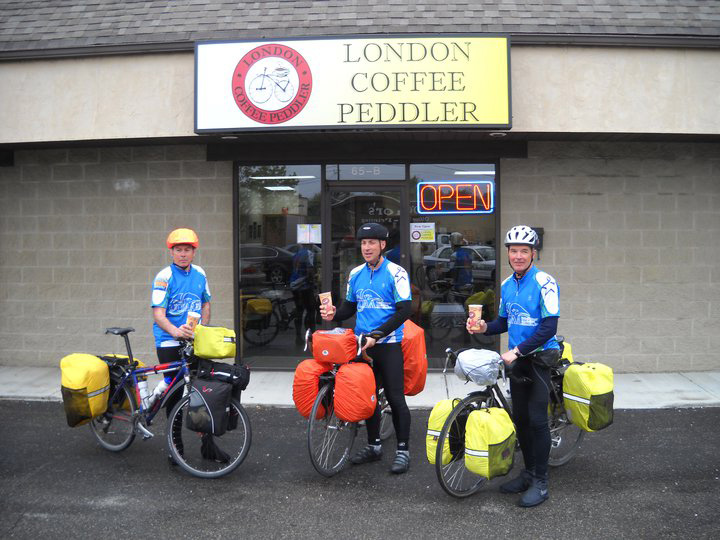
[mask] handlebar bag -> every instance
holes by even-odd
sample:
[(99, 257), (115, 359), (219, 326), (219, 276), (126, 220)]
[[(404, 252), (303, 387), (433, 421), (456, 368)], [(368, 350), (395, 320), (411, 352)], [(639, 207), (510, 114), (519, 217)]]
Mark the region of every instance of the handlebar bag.
[[(427, 458), (430, 464), (436, 464), (437, 446), (440, 434), (448, 416), (459, 401), (458, 399), (445, 399), (438, 402), (433, 408), (428, 419), (426, 435), (426, 452)], [(455, 455), (452, 450), (451, 444), (453, 437), (453, 431), (451, 431), (450, 436), (445, 439), (442, 451), (442, 465), (447, 465)], [(463, 440), (464, 438), (464, 422), (462, 426)], [(456, 435), (459, 426), (454, 426)]]
[(315, 331), (312, 335), (312, 350), (314, 359), (319, 362), (334, 364), (343, 364), (349, 362), (357, 357), (358, 353), (358, 343), (356, 337), (351, 329), (336, 328), (332, 330), (321, 330)]
[(566, 369), (563, 379), (563, 401), (569, 420), (578, 427), (589, 432), (601, 430), (612, 424), (613, 420), (614, 385), (612, 367), (599, 363), (573, 363)]
[[(328, 365), (318, 362), (314, 359), (306, 359), (299, 363), (295, 370), (293, 382), (293, 400), (299, 413), (306, 418), (310, 416), (312, 408), (320, 388), (319, 382), (321, 374), (328, 371)], [(325, 414), (325, 409), (322, 405), (318, 408), (317, 415), (317, 419), (322, 418)]]
[(403, 354), (404, 380), (404, 394), (410, 396), (419, 394), (424, 388), (426, 380), (428, 366), (426, 346), (424, 330), (410, 320), (406, 320), (404, 324), (403, 333), (403, 338), (401, 344)]
[(363, 362), (356, 362), (342, 365), (336, 374), (334, 400), (335, 414), (341, 420), (348, 422), (358, 422), (372, 416), (377, 405), (375, 378), (371, 367)]
[(232, 390), (232, 385), (221, 381), (196, 378), (191, 383), (190, 398), (185, 420), (185, 427), (192, 431), (220, 436), (227, 431)]
[(465, 433), (465, 466), (469, 471), (489, 479), (507, 474), (513, 466), (516, 438), (515, 427), (507, 412), (503, 408), (491, 407), (473, 411), (468, 416)]
[(471, 381), (481, 386), (491, 386), (497, 381), (501, 362), (500, 355), (495, 351), (483, 349), (467, 349), (458, 354), (454, 372), (463, 381)]
[(236, 354), (236, 335), (234, 330), (222, 327), (197, 325), (195, 329), (194, 344), (194, 355), (200, 358), (208, 359), (215, 358), (234, 358)]
[(70, 427), (76, 427), (87, 423), (93, 418), (104, 413), (107, 409), (110, 385), (109, 367), (105, 362), (95, 355), (79, 353), (64, 356), (60, 361), (61, 375), (61, 390), (67, 422)]

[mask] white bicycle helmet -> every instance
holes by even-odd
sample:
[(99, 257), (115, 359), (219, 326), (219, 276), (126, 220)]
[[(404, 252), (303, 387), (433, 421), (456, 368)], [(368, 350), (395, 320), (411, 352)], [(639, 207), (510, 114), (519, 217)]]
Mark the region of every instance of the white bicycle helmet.
[(534, 248), (538, 242), (538, 237), (535, 231), (530, 227), (523, 225), (519, 225), (511, 228), (507, 233), (505, 239), (505, 246), (507, 247), (511, 245), (527, 245)]
[(456, 246), (463, 245), (464, 241), (464, 237), (462, 233), (458, 232), (454, 232), (452, 233), (451, 233), (449, 238), (450, 242), (451, 245)]

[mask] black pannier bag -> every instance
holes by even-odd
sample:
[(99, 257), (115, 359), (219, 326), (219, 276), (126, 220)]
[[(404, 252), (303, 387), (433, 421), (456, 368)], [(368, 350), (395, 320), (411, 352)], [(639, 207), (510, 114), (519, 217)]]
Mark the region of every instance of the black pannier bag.
[[(198, 364), (197, 378), (201, 379), (212, 380), (228, 383), (232, 385), (232, 398), (240, 402), (241, 392), (246, 389), (249, 383), (250, 375), (250, 371), (247, 366), (243, 365), (231, 364), (201, 359)], [(230, 407), (227, 430), (233, 430), (237, 427), (238, 421), (238, 413), (234, 408)]]
[(227, 432), (232, 388), (231, 384), (215, 380), (198, 379), (191, 381), (190, 399), (185, 421), (185, 426), (192, 431), (220, 436)]

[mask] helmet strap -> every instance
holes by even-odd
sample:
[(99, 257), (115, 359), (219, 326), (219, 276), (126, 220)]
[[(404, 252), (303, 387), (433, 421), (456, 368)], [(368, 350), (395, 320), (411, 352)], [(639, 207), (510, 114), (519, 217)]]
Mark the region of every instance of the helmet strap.
[(374, 264), (370, 262), (367, 262), (368, 266), (373, 270), (376, 270), (382, 263), (384, 259), (383, 258), (382, 252), (381, 252), (377, 260)]

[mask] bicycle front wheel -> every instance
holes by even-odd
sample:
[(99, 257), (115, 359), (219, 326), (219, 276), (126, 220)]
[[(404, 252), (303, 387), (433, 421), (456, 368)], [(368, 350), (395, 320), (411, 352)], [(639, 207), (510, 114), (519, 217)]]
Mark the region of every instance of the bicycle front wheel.
[(324, 476), (331, 477), (343, 469), (348, 462), (357, 429), (356, 423), (342, 421), (335, 415), (332, 397), (333, 384), (327, 384), (320, 389), (317, 396), (308, 420), (307, 444), (311, 461), (315, 469)]
[(386, 440), (394, 433), (394, 426), (392, 416), (392, 412), (383, 390), (379, 393), (378, 404), (381, 413), (380, 426), (380, 436), (381, 440)]
[(584, 431), (570, 422), (564, 407), (561, 403), (554, 403), (551, 401), (550, 407), (549, 422), (551, 441), (551, 445), (548, 465), (555, 467), (563, 465), (570, 461), (576, 454), (584, 435)]
[[(487, 479), (472, 472), (465, 467), (465, 425), (470, 412), (487, 406), (488, 396), (480, 394), (466, 397), (454, 408), (448, 416), (438, 438), (435, 461), (436, 474), (441, 486), (449, 495), (459, 498), (467, 497), (477, 492), (483, 485)], [(451, 457), (443, 459), (443, 449), (448, 443)]]
[(239, 466), (247, 456), (251, 443), (251, 429), (248, 415), (240, 403), (234, 399), (230, 402), (230, 419), (235, 429), (229, 429), (221, 436), (195, 432), (182, 426), (189, 406), (191, 396), (187, 395), (180, 400), (172, 410), (168, 419), (167, 440), (170, 455), (180, 467), (194, 476), (205, 478), (217, 478), (229, 474)]
[(94, 418), (90, 422), (91, 430), (101, 446), (110, 451), (119, 452), (125, 450), (133, 441), (135, 437), (135, 416), (137, 408), (134, 393), (130, 384), (124, 384), (114, 396), (116, 385), (111, 386), (110, 399), (106, 412)]

